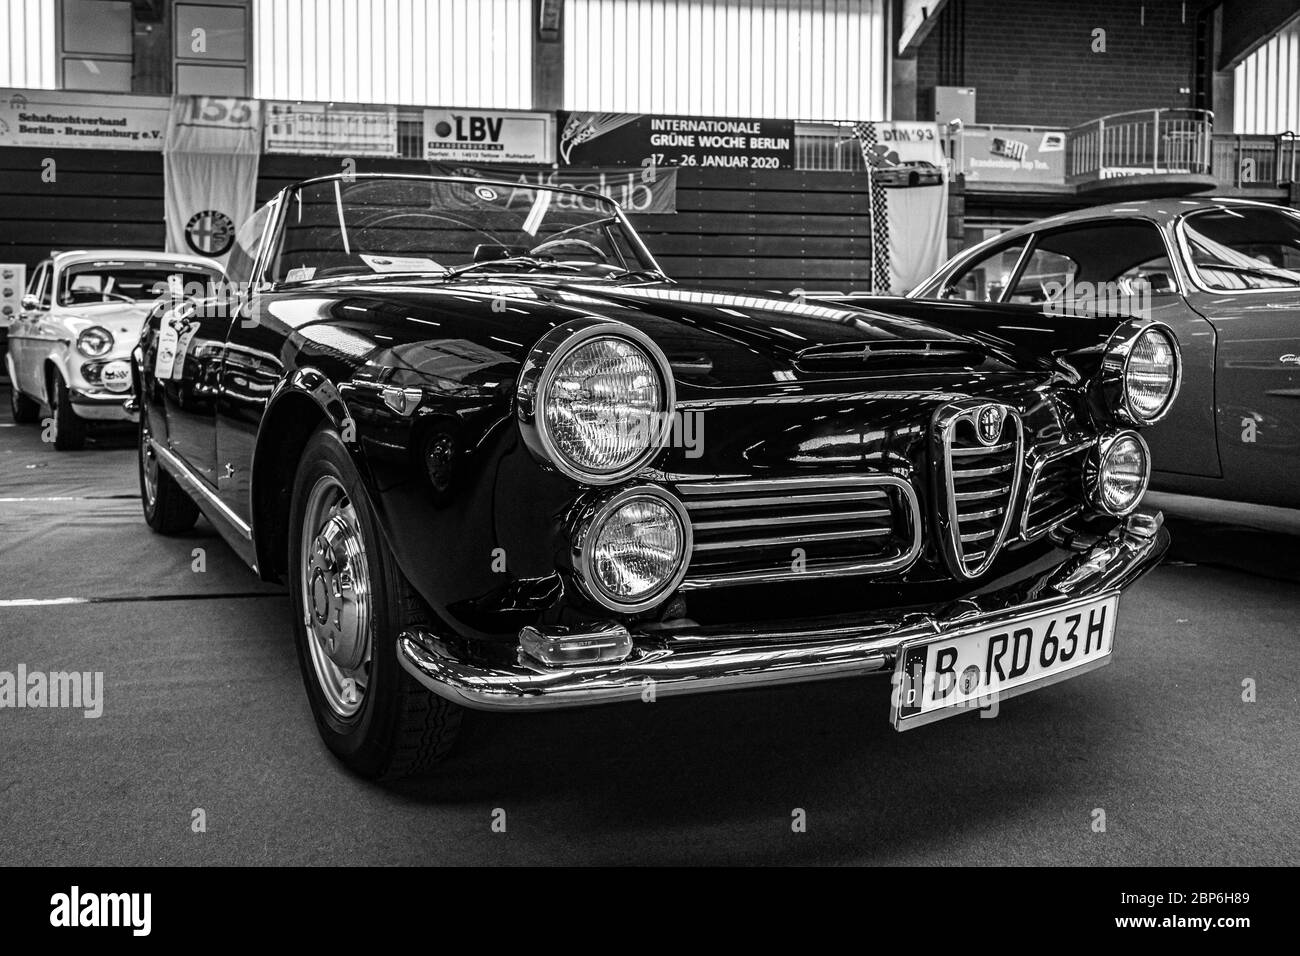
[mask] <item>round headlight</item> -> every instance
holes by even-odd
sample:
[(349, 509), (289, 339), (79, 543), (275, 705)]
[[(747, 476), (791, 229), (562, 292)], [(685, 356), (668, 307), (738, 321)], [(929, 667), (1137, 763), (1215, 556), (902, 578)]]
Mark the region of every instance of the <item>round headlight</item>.
[(1097, 450), (1091, 478), (1091, 496), (1093, 503), (1099, 510), (1116, 517), (1126, 515), (1136, 508), (1146, 490), (1150, 475), (1150, 455), (1145, 441), (1135, 432), (1122, 432), (1101, 442)]
[(1155, 423), (1167, 414), (1177, 394), (1181, 377), (1181, 358), (1176, 338), (1166, 326), (1154, 322), (1142, 327), (1135, 321), (1122, 326), (1112, 338), (1103, 357), (1101, 383), (1105, 405), (1115, 420), (1134, 425), (1143, 426)]
[(1172, 402), (1178, 375), (1178, 360), (1174, 338), (1161, 329), (1149, 328), (1138, 335), (1131, 349), (1125, 371), (1125, 390), (1129, 406), (1134, 416), (1141, 422), (1155, 422)]
[(680, 583), (685, 573), (692, 542), (691, 525), (681, 504), (664, 490), (652, 485), (626, 490), (586, 511), (574, 539), (576, 568), (585, 593), (606, 608), (628, 613), (647, 609), (668, 596)]
[(110, 331), (100, 326), (93, 326), (81, 332), (77, 339), (77, 347), (83, 354), (93, 357), (100, 357), (109, 353), (113, 347), (114, 339)]
[(587, 484), (613, 484), (638, 472), (660, 450), (670, 428), (674, 391), (668, 362), (656, 345), (642, 333), (625, 325), (593, 319), (561, 326), (541, 339), (526, 362), (518, 385), (518, 411), (525, 439), (537, 456), (571, 478)]

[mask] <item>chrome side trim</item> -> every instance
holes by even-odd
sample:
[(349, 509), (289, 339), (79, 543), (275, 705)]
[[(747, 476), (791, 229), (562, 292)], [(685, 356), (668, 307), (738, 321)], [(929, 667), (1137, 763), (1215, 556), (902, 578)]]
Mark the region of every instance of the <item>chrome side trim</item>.
[[(688, 511), (704, 506), (691, 498), (706, 494), (736, 493), (771, 491), (781, 493), (777, 496), (751, 499), (739, 503), (710, 503), (709, 508), (808, 501), (826, 503), (849, 501), (874, 500), (887, 495), (886, 489), (895, 489), (899, 494), (910, 533), (909, 545), (902, 553), (892, 558), (830, 562), (796, 573), (786, 569), (725, 572), (685, 578), (678, 587), (683, 591), (708, 587), (786, 581), (796, 576), (801, 580), (869, 573), (880, 574), (903, 570), (915, 562), (923, 547), (920, 508), (916, 493), (908, 481), (893, 475), (839, 475), (802, 478), (736, 481), (683, 482), (675, 488), (684, 500)], [(796, 532), (786, 535), (764, 535), (752, 541), (755, 546), (765, 543), (797, 544), (801, 541), (839, 540), (843, 539)], [(846, 490), (819, 496), (816, 492), (797, 496), (790, 494), (810, 485), (842, 487)], [(695, 544), (694, 551), (709, 550), (708, 544)], [(868, 532), (856, 532), (850, 537), (868, 537)], [(697, 522), (695, 528), (707, 527), (712, 522)]]
[(205, 505), (217, 513), (234, 530), (247, 541), (252, 541), (251, 527), (230, 509), (185, 462), (165, 447), (156, 438), (150, 438), (150, 442), (155, 454), (171, 476), (192, 496), (201, 507)]
[(1157, 515), (1134, 516), (1111, 534), (1033, 579), (950, 605), (940, 613), (888, 611), (829, 625), (767, 629), (687, 628), (669, 635), (635, 633), (636, 647), (623, 662), (536, 670), (521, 665), (489, 669), (460, 659), (450, 646), (428, 630), (412, 628), (399, 635), (397, 654), (402, 667), (431, 692), (465, 707), (490, 710), (543, 710), (640, 699), (649, 680), (659, 696), (768, 686), (890, 672), (903, 645), (915, 639), (961, 634), (1052, 611), (1061, 606), (1122, 590), (1157, 564), (1168, 545), (1168, 533), (1159, 528)]

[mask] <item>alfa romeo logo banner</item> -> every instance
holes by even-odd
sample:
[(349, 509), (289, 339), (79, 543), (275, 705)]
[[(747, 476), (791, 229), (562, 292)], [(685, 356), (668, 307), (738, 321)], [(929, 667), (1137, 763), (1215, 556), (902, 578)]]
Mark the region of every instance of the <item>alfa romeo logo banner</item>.
[(872, 243), (872, 292), (884, 294), (903, 294), (933, 272), (946, 260), (948, 203), (947, 165), (936, 123), (901, 121), (897, 122), (861, 122), (854, 125), (869, 177)]
[(173, 100), (164, 149), (165, 207), (168, 252), (192, 252), (225, 262), (239, 225), (253, 213), (262, 137), (262, 114), (258, 101), (225, 97), (187, 96)]

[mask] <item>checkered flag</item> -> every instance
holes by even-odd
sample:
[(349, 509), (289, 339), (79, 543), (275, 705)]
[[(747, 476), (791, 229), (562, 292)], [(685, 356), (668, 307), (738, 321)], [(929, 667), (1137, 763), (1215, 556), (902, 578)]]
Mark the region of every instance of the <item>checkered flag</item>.
[(872, 247), (871, 268), (871, 288), (873, 292), (887, 294), (891, 291), (889, 237), (886, 191), (874, 174), (874, 167), (879, 155), (875, 124), (868, 122), (856, 122), (852, 127), (854, 136), (858, 139), (869, 179), (871, 238)]

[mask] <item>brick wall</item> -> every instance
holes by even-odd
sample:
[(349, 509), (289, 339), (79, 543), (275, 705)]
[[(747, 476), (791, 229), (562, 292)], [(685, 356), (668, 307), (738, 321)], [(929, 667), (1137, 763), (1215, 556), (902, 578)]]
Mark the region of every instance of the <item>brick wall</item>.
[[(1185, 24), (1180, 0), (952, 0), (917, 55), (917, 92), (935, 84), (969, 86), (977, 88), (977, 121), (983, 123), (1072, 126), (1107, 114), (1142, 108), (1191, 106), (1191, 95), (1179, 91), (1191, 88), (1194, 68), (1194, 19), (1201, 2), (1187, 0)], [(1106, 53), (1092, 53), (1093, 29), (1105, 29)], [(960, 44), (962, 56), (954, 57), (944, 44)]]

